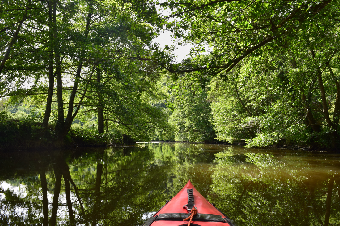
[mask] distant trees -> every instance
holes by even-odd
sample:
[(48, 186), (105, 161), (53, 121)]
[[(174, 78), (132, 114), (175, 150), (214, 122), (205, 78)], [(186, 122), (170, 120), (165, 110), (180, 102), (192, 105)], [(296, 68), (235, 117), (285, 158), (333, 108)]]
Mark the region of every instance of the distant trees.
[(170, 124), (174, 126), (174, 130), (175, 140), (179, 141), (202, 142), (214, 142), (215, 134), (211, 121), (212, 117), (209, 98), (208, 100), (208, 88), (204, 86), (198, 78), (192, 77), (186, 75), (180, 77), (171, 83), (169, 86), (171, 94), (168, 106), (172, 109), (172, 113), (169, 119)]

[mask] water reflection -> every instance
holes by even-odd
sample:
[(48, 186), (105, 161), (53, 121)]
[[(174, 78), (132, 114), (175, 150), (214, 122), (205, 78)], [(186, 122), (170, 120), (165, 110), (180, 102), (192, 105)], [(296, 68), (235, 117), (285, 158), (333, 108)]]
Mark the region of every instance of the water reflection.
[(274, 154), (250, 152), (241, 154), (231, 148), (217, 155), (213, 178), (213, 188), (214, 194), (211, 199), (217, 199), (218, 207), (226, 211), (240, 225), (254, 225), (258, 224), (265, 225), (340, 225), (339, 207), (340, 183), (339, 171), (340, 173), (339, 157), (335, 159), (324, 159), (325, 156), (317, 155), (313, 157), (309, 156), (297, 155), (294, 153), (279, 154), (275, 155)]
[(0, 153), (0, 225), (142, 225), (147, 216), (156, 211), (168, 200), (177, 193), (190, 178), (199, 191), (239, 225), (340, 225), (340, 170), (339, 155), (316, 154), (288, 151), (265, 151), (234, 148), (221, 145), (179, 144), (140, 144), (136, 146), (101, 149), (72, 150), (52, 152), (39, 151)]

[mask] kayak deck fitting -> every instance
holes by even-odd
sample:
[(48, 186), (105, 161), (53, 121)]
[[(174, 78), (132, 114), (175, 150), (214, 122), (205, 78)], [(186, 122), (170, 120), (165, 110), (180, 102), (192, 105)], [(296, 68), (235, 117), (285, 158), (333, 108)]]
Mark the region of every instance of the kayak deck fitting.
[(145, 222), (143, 226), (233, 226), (231, 220), (224, 215), (201, 195), (194, 187), (189, 180), (182, 190), (175, 196), (163, 207), (154, 215)]

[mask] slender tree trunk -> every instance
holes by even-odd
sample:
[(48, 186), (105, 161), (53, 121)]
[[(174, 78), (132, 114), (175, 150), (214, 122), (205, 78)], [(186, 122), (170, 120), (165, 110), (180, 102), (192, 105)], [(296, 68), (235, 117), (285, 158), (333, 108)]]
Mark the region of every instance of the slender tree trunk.
[(338, 81), (336, 81), (337, 92), (335, 104), (334, 109), (333, 123), (336, 128), (338, 128), (339, 124), (340, 114), (340, 82)]
[(43, 196), (43, 226), (48, 226), (48, 203), (47, 190), (48, 192), (47, 186), (47, 182), (45, 172), (44, 170), (41, 170), (40, 175), (41, 184)]
[(330, 74), (334, 80), (334, 81), (336, 85), (336, 89), (337, 91), (336, 96), (336, 100), (334, 106), (334, 108), (333, 123), (335, 127), (338, 127), (339, 123), (340, 115), (340, 82), (336, 76), (335, 76), (333, 71), (328, 61), (327, 66), (329, 70)]
[(28, 2), (26, 6), (24, 14), (22, 18), (18, 23), (17, 29), (16, 30), (11, 40), (8, 45), (7, 49), (3, 58), (0, 64), (0, 74), (1, 74), (3, 69), (5, 66), (6, 61), (8, 60), (10, 56), (11, 50), (16, 42), (18, 38), (19, 33), (22, 27), (23, 22), (28, 18), (27, 15), (28, 8), (29, 8), (31, 4), (31, 0), (28, 0)]
[(333, 123), (333, 128), (332, 137), (333, 135), (332, 144), (332, 148), (337, 149), (339, 148), (340, 144), (340, 136), (338, 132), (339, 125), (340, 111), (340, 82), (336, 76), (334, 75), (333, 71), (328, 62), (327, 65), (328, 68), (330, 73), (334, 80), (336, 87), (337, 92), (336, 93), (336, 100), (334, 104)]
[[(98, 92), (98, 101), (99, 101), (97, 109), (98, 121), (98, 133), (104, 133), (104, 120), (103, 101), (102, 96), (100, 90)], [(97, 66), (97, 82), (98, 90), (101, 84), (101, 71)]]
[(63, 140), (62, 133), (62, 132), (64, 125), (64, 110), (62, 87), (63, 88), (62, 82), (61, 67), (61, 63), (60, 44), (58, 35), (57, 22), (56, 16), (57, 10), (57, 4), (58, 0), (53, 0), (53, 34), (55, 59), (56, 69), (55, 73), (57, 82), (57, 93), (58, 113), (56, 131), (57, 136), (60, 141)]
[[(326, 97), (326, 94), (323, 81), (322, 78), (322, 72), (319, 66), (316, 69), (316, 74), (318, 82), (322, 102), (324, 119), (326, 120), (328, 127), (331, 127), (329, 128), (334, 129), (334, 125), (329, 116), (329, 110)], [(315, 60), (316, 56), (315, 52), (311, 47), (311, 52), (313, 60)]]
[(104, 113), (103, 108), (100, 104), (100, 106), (98, 106), (98, 133), (104, 133)]
[[(326, 97), (326, 93), (324, 85), (322, 78), (322, 72), (320, 68), (321, 67), (317, 67), (316, 75), (318, 80), (319, 88), (321, 94), (321, 98), (322, 102), (324, 119), (325, 119), (329, 128), (332, 132), (331, 131), (330, 143), (331, 141), (330, 147), (333, 148), (338, 149), (339, 139), (339, 135), (337, 131), (338, 129), (339, 116), (340, 112), (339, 108), (340, 102), (339, 98), (340, 92), (340, 85), (338, 81), (336, 79), (337, 94), (334, 111), (333, 120), (333, 122), (331, 119), (329, 113), (329, 109)], [(311, 52), (314, 60), (316, 55), (313, 49), (311, 49)], [(328, 63), (328, 67), (330, 70), (331, 76), (333, 72)]]
[(317, 122), (314, 117), (312, 113), (312, 110), (311, 110), (309, 102), (304, 94), (302, 94), (302, 100), (305, 106), (306, 111), (306, 115), (309, 125), (312, 129), (315, 132), (319, 132), (321, 131), (321, 127)]
[(49, 72), (48, 77), (49, 83), (47, 100), (46, 105), (43, 122), (43, 125), (45, 129), (48, 127), (48, 124), (51, 112), (52, 100), (53, 95), (54, 83), (53, 60), (54, 55), (53, 54), (54, 44), (54, 40), (53, 36), (54, 30), (53, 25), (54, 27), (53, 18), (53, 6), (51, 1), (48, 1), (49, 15), (49, 39), (50, 43), (49, 56), (49, 66), (48, 68)]
[(322, 79), (322, 73), (320, 69), (318, 69), (317, 72), (317, 76), (319, 85), (319, 89), (321, 94), (322, 103), (323, 107), (323, 114), (325, 119), (327, 123), (330, 128), (334, 129), (334, 125), (329, 116), (329, 110), (327, 102), (325, 89), (324, 86)]
[[(70, 95), (69, 103), (68, 107), (68, 111), (62, 131), (62, 138), (66, 136), (69, 131), (74, 118), (77, 114), (73, 112), (74, 108), (74, 103), (77, 91), (78, 91), (78, 87), (80, 79), (81, 72), (83, 67), (83, 63), (85, 52), (86, 45), (83, 46), (81, 51), (80, 56), (80, 57), (77, 69), (75, 76), (75, 79), (72, 91)], [(93, 11), (92, 2), (90, 2), (89, 5), (89, 11), (86, 20), (86, 25), (85, 32), (84, 37), (85, 35), (85, 41), (87, 38), (89, 33), (92, 16)], [(78, 110), (75, 111), (78, 112)]]

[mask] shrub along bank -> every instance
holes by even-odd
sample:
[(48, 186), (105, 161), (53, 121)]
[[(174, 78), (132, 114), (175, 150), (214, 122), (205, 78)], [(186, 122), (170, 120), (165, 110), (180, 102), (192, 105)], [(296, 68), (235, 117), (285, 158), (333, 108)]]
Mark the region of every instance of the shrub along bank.
[[(55, 132), (54, 125), (50, 125), (48, 128), (44, 128), (42, 124), (33, 120), (28, 118), (20, 119), (16, 119), (10, 118), (6, 113), (2, 112), (0, 114), (0, 150), (6, 149), (21, 148), (25, 149), (34, 148), (57, 148), (64, 147), (87, 146), (104, 146), (113, 143), (121, 143), (124, 137), (117, 134), (107, 133), (100, 134), (89, 130), (81, 129), (80, 128), (71, 130), (63, 141), (58, 141)], [(116, 136), (117, 138), (112, 138)]]

